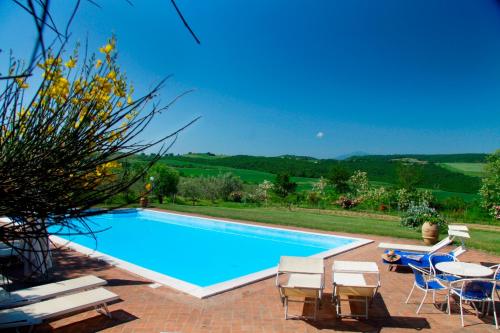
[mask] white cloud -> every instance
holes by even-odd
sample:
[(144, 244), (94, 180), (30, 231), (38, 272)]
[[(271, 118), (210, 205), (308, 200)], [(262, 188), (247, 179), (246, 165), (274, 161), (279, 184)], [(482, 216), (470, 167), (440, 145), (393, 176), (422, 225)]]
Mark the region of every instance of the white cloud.
[(320, 133), (319, 131), (316, 135), (316, 138), (321, 139), (323, 138), (324, 134), (324, 133), (320, 131)]

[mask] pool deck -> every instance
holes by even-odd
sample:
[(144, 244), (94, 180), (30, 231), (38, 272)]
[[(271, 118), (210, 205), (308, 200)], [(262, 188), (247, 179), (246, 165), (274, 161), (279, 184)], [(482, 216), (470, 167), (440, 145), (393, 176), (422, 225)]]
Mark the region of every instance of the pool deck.
[[(432, 299), (430, 295), (419, 316), (414, 313), (423, 294), (416, 290), (410, 304), (404, 303), (413, 282), (413, 275), (406, 270), (389, 271), (380, 262), (381, 250), (377, 249), (378, 242), (393, 242), (413, 244), (418, 242), (393, 238), (341, 233), (333, 233), (339, 235), (374, 239), (375, 242), (335, 256), (326, 260), (327, 273), (326, 278), (327, 284), (317, 322), (297, 319), (284, 320), (284, 310), (279, 299), (273, 277), (204, 299), (200, 299), (165, 286), (152, 285), (150, 281), (104, 262), (67, 249), (55, 251), (54, 260), (57, 270), (56, 280), (92, 274), (108, 280), (108, 289), (119, 295), (122, 301), (110, 305), (113, 320), (91, 311), (55, 320), (37, 327), (36, 332), (153, 332), (184, 333), (197, 332), (220, 333), (265, 332), (323, 332), (338, 331), (361, 332), (393, 332), (423, 330), (432, 331), (497, 332), (492, 322), (492, 316), (477, 318), (469, 306), (464, 307), (466, 328), (462, 330), (457, 306), (452, 303), (452, 316), (445, 314), (431, 304)], [(379, 264), (382, 286), (370, 309), (369, 320), (336, 319), (331, 301), (331, 266), (334, 259), (347, 260), (375, 261)], [(459, 258), (463, 261), (494, 264), (500, 262), (500, 257), (473, 250), (469, 250)], [(310, 305), (294, 304), (290, 306), (289, 314), (306, 315), (311, 314), (313, 310)], [(290, 229), (312, 231), (306, 229), (290, 228)], [(499, 301), (496, 311), (500, 313)]]

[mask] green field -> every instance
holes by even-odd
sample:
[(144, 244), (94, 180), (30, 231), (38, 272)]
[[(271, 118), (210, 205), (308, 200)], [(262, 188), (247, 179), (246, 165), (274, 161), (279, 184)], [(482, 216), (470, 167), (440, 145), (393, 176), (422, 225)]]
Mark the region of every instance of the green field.
[[(243, 182), (250, 184), (257, 184), (261, 183), (265, 180), (274, 181), (275, 175), (271, 173), (253, 170), (232, 168), (220, 166), (204, 165), (200, 163), (196, 163), (174, 160), (163, 160), (161, 161), (175, 168), (180, 172), (182, 176), (188, 177), (209, 176), (215, 176), (226, 173), (231, 173), (241, 178)], [(319, 180), (315, 178), (299, 177), (291, 177), (291, 180), (297, 183), (297, 188), (299, 191), (312, 189), (313, 183)]]
[(484, 169), (485, 163), (439, 163), (439, 165), (446, 169), (451, 171), (456, 172), (462, 173), (466, 175), (478, 177), (482, 177), (484, 173)]
[[(401, 226), (397, 221), (393, 221), (359, 216), (336, 216), (323, 213), (320, 211), (291, 211), (285, 208), (273, 207), (229, 207), (207, 206), (196, 206), (165, 204), (158, 207), (176, 211), (201, 214), (211, 216), (266, 223), (331, 231), (361, 234), (395, 237), (413, 239), (421, 239), (421, 234), (417, 231), (408, 229)], [(471, 239), (467, 241), (466, 246), (497, 254), (500, 254), (500, 232), (496, 230), (483, 230), (469, 226), (471, 235)]]

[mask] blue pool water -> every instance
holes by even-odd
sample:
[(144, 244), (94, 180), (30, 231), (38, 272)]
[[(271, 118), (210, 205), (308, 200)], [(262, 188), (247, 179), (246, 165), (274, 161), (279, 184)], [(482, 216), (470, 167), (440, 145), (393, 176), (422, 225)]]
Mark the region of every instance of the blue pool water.
[(256, 226), (161, 212), (137, 210), (132, 210), (125, 213), (111, 213), (90, 218), (94, 229), (111, 227), (110, 229), (97, 234), (97, 241), (87, 236), (74, 236), (69, 240), (84, 246), (148, 269), (203, 287), (204, 287), (277, 266), (280, 256), (308, 256), (355, 242), (354, 239), (298, 232), (283, 229), (267, 228)]

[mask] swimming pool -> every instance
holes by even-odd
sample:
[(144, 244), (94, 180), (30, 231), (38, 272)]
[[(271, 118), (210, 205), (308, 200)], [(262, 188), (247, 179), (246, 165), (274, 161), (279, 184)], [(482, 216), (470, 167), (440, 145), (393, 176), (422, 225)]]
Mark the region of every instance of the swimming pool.
[(55, 242), (64, 243), (70, 240), (69, 246), (79, 251), (107, 261), (150, 279), (199, 297), (205, 297), (273, 275), (280, 256), (284, 255), (297, 256), (316, 256), (325, 257), (372, 242), (364, 239), (343, 237), (326, 234), (304, 232), (239, 223), (149, 210), (130, 210), (120, 213), (112, 213), (91, 217), (90, 222), (94, 224), (94, 228), (111, 228), (97, 235), (97, 244), (92, 238), (85, 236), (75, 236), (65, 240), (55, 237)]

